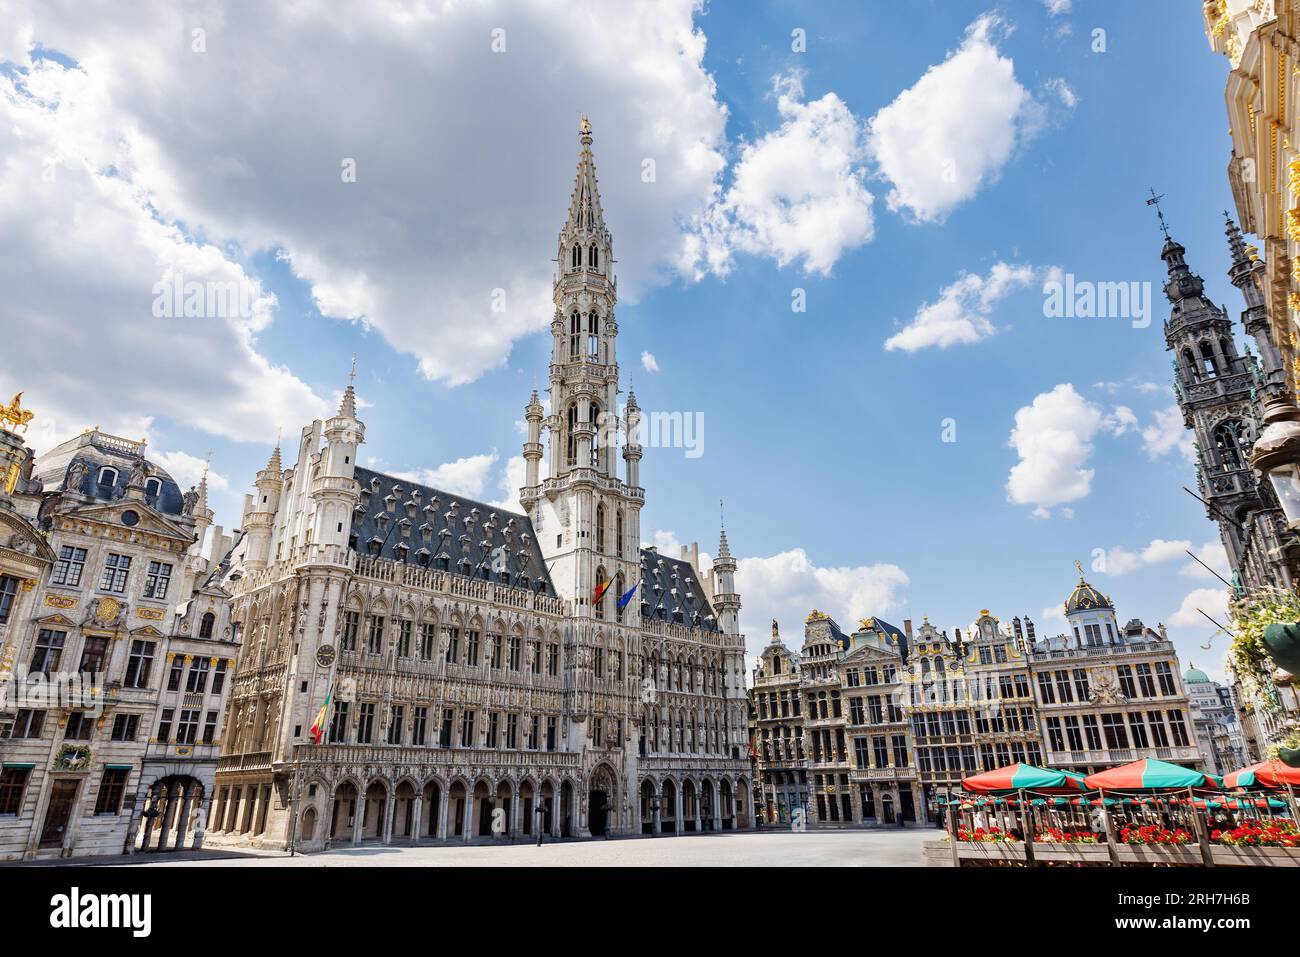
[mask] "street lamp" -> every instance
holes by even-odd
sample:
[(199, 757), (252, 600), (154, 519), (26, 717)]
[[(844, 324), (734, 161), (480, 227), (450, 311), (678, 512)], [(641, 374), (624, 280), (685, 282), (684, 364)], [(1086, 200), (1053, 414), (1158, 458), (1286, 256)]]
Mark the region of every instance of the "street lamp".
[(661, 806), (658, 797), (652, 797), (650, 801), (651, 821), (651, 835), (656, 837), (659, 831), (655, 826), (658, 818)]
[(1294, 530), (1300, 523), (1300, 409), (1282, 393), (1271, 399), (1262, 416), (1263, 428), (1253, 447), (1250, 458), (1251, 466), (1268, 477), (1283, 509), (1288, 525)]

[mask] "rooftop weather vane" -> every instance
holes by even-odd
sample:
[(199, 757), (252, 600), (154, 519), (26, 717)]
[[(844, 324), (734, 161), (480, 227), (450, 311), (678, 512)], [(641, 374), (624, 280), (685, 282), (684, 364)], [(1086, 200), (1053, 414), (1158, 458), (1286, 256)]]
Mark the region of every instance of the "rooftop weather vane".
[(1158, 202), (1163, 199), (1165, 194), (1156, 194), (1153, 188), (1149, 188), (1150, 196), (1146, 201), (1146, 205), (1156, 207), (1158, 217), (1162, 231), (1166, 238), (1169, 239), (1170, 235), (1167, 224)]

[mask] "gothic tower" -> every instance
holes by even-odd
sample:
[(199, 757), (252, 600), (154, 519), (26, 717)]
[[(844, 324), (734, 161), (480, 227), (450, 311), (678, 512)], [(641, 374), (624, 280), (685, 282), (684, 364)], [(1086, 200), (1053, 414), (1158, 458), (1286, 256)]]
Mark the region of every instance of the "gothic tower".
[[(604, 221), (593, 158), (591, 127), (584, 116), (580, 131), (581, 148), (568, 216), (558, 238), (557, 273), (554, 282), (553, 344), (549, 378), (550, 415), (544, 420), (535, 393), (524, 413), (530, 432), (524, 448), (527, 484), (521, 491), (521, 503), (532, 520), (557, 593), (573, 602), (576, 617), (620, 622), (639, 606), (631, 601), (619, 612), (616, 601), (639, 580), (639, 514), (645, 498), (639, 483), (640, 448), (633, 428), (625, 428), (618, 411), (619, 380), (616, 347), (618, 327), (614, 314), (618, 288), (613, 274), (612, 237)], [(549, 474), (544, 480), (540, 475), (542, 425), (547, 431)], [(616, 446), (625, 438), (626, 482), (618, 478)], [(634, 399), (628, 400), (628, 427), (639, 417)], [(611, 582), (597, 602), (594, 597), (605, 582)]]
[[(535, 392), (524, 412), (529, 434), (524, 447), (527, 485), (520, 491), (520, 502), (531, 520), (556, 594), (571, 601), (573, 612), (565, 659), (576, 694), (567, 733), (571, 747), (588, 755), (590, 763), (619, 759), (609, 750), (635, 738), (640, 680), (630, 665), (640, 657), (640, 603), (634, 594), (620, 607), (620, 600), (641, 580), (640, 513), (645, 495), (638, 482), (641, 451), (635, 430), (639, 417), (634, 398), (629, 398), (626, 424), (618, 416), (619, 377), (616, 350), (618, 327), (614, 313), (618, 293), (613, 271), (612, 238), (604, 220), (592, 151), (592, 129), (585, 116), (580, 127), (580, 154), (567, 218), (559, 234), (548, 392), (550, 413), (545, 419)], [(619, 478), (616, 448), (623, 439), (627, 481)], [(546, 429), (548, 475), (540, 476), (543, 425)], [(624, 774), (632, 773), (634, 749), (623, 748)], [(628, 662), (611, 674), (609, 660)]]
[[(1172, 306), (1165, 328), (1166, 347), (1174, 353), (1175, 387), (1186, 427), (1194, 431), (1199, 494), (1207, 504), (1207, 516), (1218, 523), (1231, 566), (1238, 569), (1243, 556), (1245, 519), (1250, 513), (1264, 507), (1254, 474), (1246, 461), (1255, 423), (1255, 369), (1250, 357), (1238, 355), (1228, 314), (1205, 297), (1203, 279), (1191, 271), (1184, 258), (1185, 249), (1167, 234), (1160, 256), (1167, 263), (1168, 277), (1163, 289)], [(1247, 316), (1251, 316), (1249, 294)]]

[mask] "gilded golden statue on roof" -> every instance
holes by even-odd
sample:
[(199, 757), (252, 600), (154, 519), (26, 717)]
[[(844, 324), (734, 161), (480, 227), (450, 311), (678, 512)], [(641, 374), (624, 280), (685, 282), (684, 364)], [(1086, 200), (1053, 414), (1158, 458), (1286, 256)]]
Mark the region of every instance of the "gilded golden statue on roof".
[(8, 424), (16, 428), (20, 428), (25, 432), (30, 422), (34, 417), (34, 412), (29, 409), (22, 409), (21, 402), (23, 393), (19, 391), (8, 405), (0, 404), (0, 423)]

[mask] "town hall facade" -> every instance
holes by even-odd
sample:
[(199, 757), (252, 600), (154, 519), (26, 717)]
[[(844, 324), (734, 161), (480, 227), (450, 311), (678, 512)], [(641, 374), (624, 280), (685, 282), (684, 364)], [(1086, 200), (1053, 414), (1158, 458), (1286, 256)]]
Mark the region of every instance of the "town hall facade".
[(597, 189), (590, 125), (583, 119), (576, 181), (558, 247), (547, 413), (535, 389), (526, 407), (525, 477), (520, 514), (361, 467), (356, 456), (366, 431), (350, 384), (335, 416), (302, 429), (295, 465), (285, 468), (278, 447), (246, 500), (242, 537), (221, 571), (245, 639), (231, 694), (207, 843), (312, 849), (373, 841), (384, 843), (684, 832), (752, 827), (744, 662), (735, 569), (724, 530), (712, 568), (701, 570), (696, 547), (672, 557), (641, 546), (640, 411), (632, 393), (620, 413), (612, 242)]

